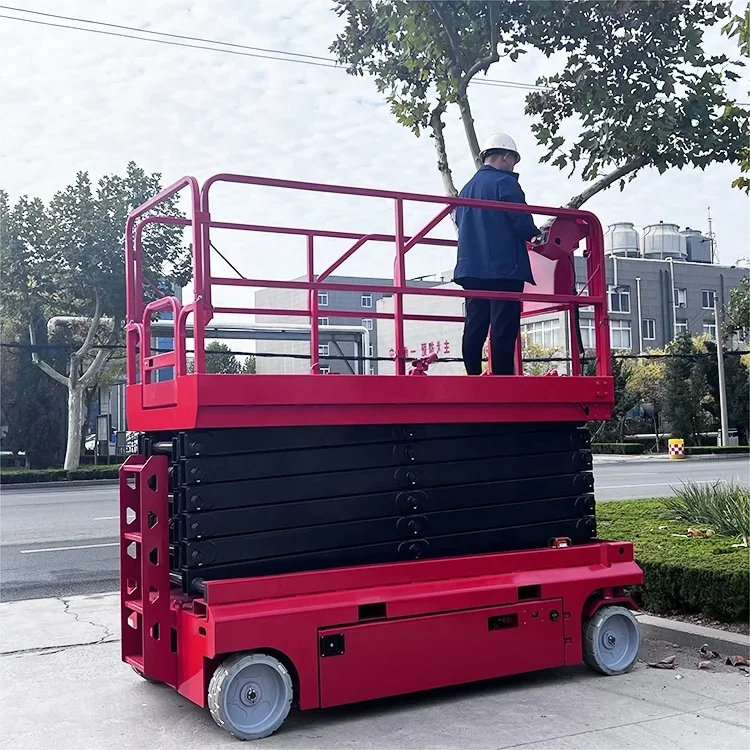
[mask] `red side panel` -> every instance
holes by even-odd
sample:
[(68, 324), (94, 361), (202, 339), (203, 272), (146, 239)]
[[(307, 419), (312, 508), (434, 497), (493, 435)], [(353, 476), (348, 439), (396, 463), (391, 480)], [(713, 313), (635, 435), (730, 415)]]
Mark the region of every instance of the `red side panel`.
[(564, 665), (562, 601), (552, 600), (400, 620), (379, 622), (323, 631), (320, 635), (325, 649), (326, 639), (337, 648), (340, 643), (343, 653), (320, 657), (320, 707), (328, 707)]

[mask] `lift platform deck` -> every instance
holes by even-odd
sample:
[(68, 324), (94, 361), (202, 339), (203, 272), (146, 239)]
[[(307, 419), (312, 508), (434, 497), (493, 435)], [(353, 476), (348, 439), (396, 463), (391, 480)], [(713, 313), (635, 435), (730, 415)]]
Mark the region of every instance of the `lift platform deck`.
[[(140, 433), (138, 453), (127, 458), (120, 473), (122, 656), (143, 678), (168, 684), (199, 706), (208, 706), (217, 723), (241, 739), (258, 739), (278, 730), (293, 704), (301, 709), (326, 707), (582, 662), (610, 676), (627, 671), (636, 659), (641, 640), (626, 587), (643, 582), (630, 543), (596, 539), (591, 449), (585, 421), (610, 418), (613, 401), (602, 228), (589, 212), (223, 174), (199, 184), (192, 176), (176, 182), (129, 215), (126, 231), (128, 429)], [(520, 340), (516, 352), (516, 375), (479, 377), (439, 374), (429, 368), (436, 358), (414, 359), (406, 348), (405, 323), (462, 323), (462, 315), (412, 313), (408, 300), (418, 297), (520, 299), (524, 316), (562, 315), (570, 340), (557, 372), (544, 376), (525, 375)], [(424, 247), (455, 247), (455, 240), (430, 236), (458, 205), (553, 217), (545, 243), (529, 248), (536, 284), (517, 294), (421, 286), (407, 281), (406, 257)], [(277, 190), (294, 216), (294, 195), (307, 194), (392, 204), (393, 231), (373, 233), (225, 221), (213, 214), (209, 198), (218, 184)], [(307, 374), (218, 375), (206, 373), (205, 333), (223, 316), (282, 316), (310, 323)], [(319, 294), (368, 291), (393, 297), (393, 310), (369, 309), (366, 315), (393, 329), (392, 373), (326, 376), (320, 362)], [(296, 237), (304, 246), (308, 274), (294, 281), (217, 274), (212, 229), (265, 237), (268, 244)], [(144, 237), (149, 226), (187, 227), (192, 247), (193, 295), (187, 303), (156, 293), (143, 270)], [(345, 284), (330, 277), (350, 258), (373, 243), (392, 249), (392, 284)], [(304, 297), (304, 305), (270, 309), (235, 304), (258, 288), (286, 289)], [(595, 350), (582, 353), (577, 313), (583, 305), (593, 311)], [(154, 320), (173, 322), (171, 351), (154, 351)], [(332, 239), (350, 243), (325, 269), (318, 266), (319, 244)], [(159, 215), (160, 204), (181, 194), (190, 200), (188, 217)], [(435, 210), (422, 229), (405, 232), (407, 207)], [(586, 257), (588, 279), (576, 294), (573, 255), (578, 250)], [(326, 317), (362, 318), (362, 312), (325, 307)]]

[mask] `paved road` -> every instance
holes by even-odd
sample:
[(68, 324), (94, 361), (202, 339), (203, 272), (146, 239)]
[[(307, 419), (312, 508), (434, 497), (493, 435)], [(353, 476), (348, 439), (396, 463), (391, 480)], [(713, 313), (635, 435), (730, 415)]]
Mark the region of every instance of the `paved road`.
[[(114, 591), (118, 586), (118, 515), (117, 486), (112, 485), (103, 487), (53, 488), (4, 491), (0, 500), (0, 599), (4, 601)], [(621, 500), (670, 495), (672, 487), (683, 481), (709, 482), (734, 480), (748, 484), (748, 463), (742, 459), (681, 462), (655, 461), (599, 463), (595, 468), (597, 501)]]

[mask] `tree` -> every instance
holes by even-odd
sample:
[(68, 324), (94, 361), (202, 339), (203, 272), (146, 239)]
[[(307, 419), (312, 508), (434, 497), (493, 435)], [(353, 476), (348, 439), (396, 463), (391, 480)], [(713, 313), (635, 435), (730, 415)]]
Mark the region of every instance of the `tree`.
[[(737, 429), (740, 444), (747, 445), (750, 420), (750, 403), (747, 396), (750, 391), (750, 371), (739, 356), (724, 356), (724, 367), (727, 405), (728, 427)], [(706, 408), (713, 418), (716, 425), (720, 425), (720, 406), (718, 368), (716, 352), (716, 343), (709, 340), (704, 340), (701, 347), (708, 356), (702, 357), (699, 362), (699, 366), (706, 381), (711, 398), (706, 404)]]
[[(729, 22), (723, 27), (722, 32), (730, 38), (736, 38), (741, 57), (750, 58), (750, 5), (748, 5), (743, 15), (733, 15)], [(741, 155), (740, 164), (740, 176), (731, 184), (734, 186), (750, 194), (750, 177), (746, 176), (750, 171), (750, 139), (746, 139)]]
[(16, 452), (25, 452), (27, 462), (36, 469), (59, 465), (64, 455), (65, 437), (65, 390), (34, 366), (28, 354), (28, 331), (14, 323), (4, 321), (0, 327), (0, 339), (4, 345), (0, 354), (0, 382), (2, 386), (2, 424), (7, 427), (7, 435), (2, 442), (4, 449)]
[(689, 443), (700, 444), (700, 433), (706, 430), (708, 413), (707, 408), (711, 401), (704, 371), (696, 362), (696, 358), (692, 356), (698, 353), (698, 347), (689, 334), (681, 334), (667, 346), (667, 354), (674, 355), (667, 358), (665, 368), (663, 413), (671, 428), (671, 432), (674, 437), (683, 438)]
[(577, 209), (595, 194), (618, 182), (622, 186), (648, 165), (663, 171), (688, 166), (704, 168), (713, 162), (739, 163), (747, 145), (749, 113), (726, 95), (726, 82), (738, 80), (737, 65), (725, 55), (706, 55), (702, 46), (704, 30), (729, 17), (728, 4), (719, 2), (607, 0), (559, 3), (548, 0), (467, 1), (336, 0), (336, 13), (346, 17), (346, 27), (330, 47), (351, 75), (371, 74), (398, 121), (418, 135), (428, 129), (435, 141), (439, 169), (446, 193), (456, 194), (445, 143), (443, 117), (448, 107), (457, 106), (472, 160), (479, 165), (479, 143), (470, 106), (469, 85), (480, 72), (485, 73), (503, 56), (513, 60), (532, 50), (560, 60), (559, 73), (537, 80), (539, 90), (527, 94), (526, 111), (534, 120), (532, 128), (538, 142), (547, 149), (543, 159), (562, 169), (579, 170), (588, 187), (567, 203)]
[(561, 363), (556, 361), (543, 361), (546, 360), (552, 360), (563, 357), (564, 353), (561, 349), (553, 347), (547, 347), (534, 341), (531, 335), (524, 333), (522, 336), (522, 355), (524, 362), (524, 374), (538, 376), (544, 375), (557, 370)]
[(242, 365), (242, 370), (241, 370), (243, 374), (256, 374), (256, 359), (254, 355), (248, 355), (245, 359)]
[[(129, 212), (161, 189), (160, 175), (147, 173), (131, 162), (124, 176), (106, 175), (93, 185), (87, 172), (78, 173), (75, 182), (56, 194), (46, 207), (40, 199), (21, 197), (11, 209), (7, 194), (0, 192), (0, 275), (4, 296), (16, 319), (28, 328), (34, 363), (45, 373), (68, 390), (68, 418), (65, 468), (72, 469), (79, 465), (85, 410), (85, 392), (94, 388), (116, 344), (122, 341), (125, 312), (125, 270), (123, 245), (125, 221)], [(151, 285), (166, 278), (185, 283), (189, 275), (189, 257), (183, 244), (181, 226), (152, 225), (143, 233), (143, 256), (144, 276)], [(57, 334), (74, 344), (64, 366), (56, 367), (39, 354), (39, 345), (45, 344), (47, 318), (61, 315), (74, 317), (79, 323)], [(176, 198), (161, 203), (158, 214), (179, 215)], [(147, 298), (155, 295), (149, 286)]]
[(736, 334), (746, 334), (750, 326), (750, 274), (742, 279), (738, 287), (732, 288), (729, 294), (729, 300), (726, 306), (725, 311), (724, 334), (726, 338), (730, 338)]
[[(205, 372), (209, 374), (238, 374), (242, 372), (242, 366), (236, 356), (232, 354), (230, 348), (222, 342), (216, 341), (210, 341), (205, 348)], [(188, 372), (194, 372), (194, 362), (190, 361), (188, 368)]]

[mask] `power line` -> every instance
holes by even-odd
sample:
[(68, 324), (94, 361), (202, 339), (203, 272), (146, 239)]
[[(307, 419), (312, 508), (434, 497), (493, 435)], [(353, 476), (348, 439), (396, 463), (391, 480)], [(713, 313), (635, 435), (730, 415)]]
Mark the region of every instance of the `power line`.
[[(655, 352), (642, 354), (613, 354), (613, 359), (674, 359), (697, 360), (708, 357), (713, 358), (716, 354), (708, 352), (699, 352), (680, 354), (659, 353)], [(245, 356), (276, 358), (309, 359), (309, 354), (289, 354), (269, 352), (254, 352), (227, 350), (217, 351), (205, 350), (207, 357), (226, 354), (237, 356)], [(79, 347), (72, 344), (37, 344), (33, 345), (17, 342), (0, 342), (0, 348), (23, 350), (58, 350), (73, 351)], [(323, 360), (394, 362), (394, 357), (339, 356), (332, 355), (319, 358)], [(570, 357), (539, 357), (535, 358), (524, 358), (524, 363), (559, 362), (570, 362)], [(125, 344), (103, 344), (95, 346), (91, 349), (105, 349), (115, 351), (126, 349)], [(729, 350), (724, 352), (724, 356), (742, 356), (750, 354), (750, 351)], [(441, 357), (436, 364), (443, 362), (463, 362), (462, 358)], [(151, 349), (151, 354), (170, 353), (173, 349)], [(593, 357), (583, 357), (582, 362), (593, 362), (597, 360)], [(187, 350), (186, 353), (193, 354), (194, 350)], [(405, 359), (414, 360), (414, 356)]]
[[(146, 29), (130, 26), (61, 15), (10, 6), (0, 5), (0, 9), (78, 23), (82, 23), (150, 35), (154, 37), (165, 37), (165, 39), (149, 38), (100, 29), (75, 26), (0, 14), (0, 18), (56, 28), (61, 28), (162, 44), (243, 56), (305, 64), (344, 70), (333, 58), (240, 44), (205, 38)], [(521, 82), (493, 79), (473, 80), (475, 84), (499, 87), (516, 88), (532, 91), (537, 90), (546, 90), (547, 87)], [(186, 41), (199, 42), (228, 48), (222, 49), (195, 44), (187, 44)], [(171, 39), (184, 41), (168, 41)]]
[(49, 13), (16, 7), (0, 5), (0, 9), (62, 20), (95, 25), (110, 28), (132, 31), (145, 34), (206, 43), (260, 52), (287, 55), (296, 57), (331, 62), (330, 58), (319, 56), (274, 49), (251, 46), (211, 39), (158, 31), (82, 18)]

